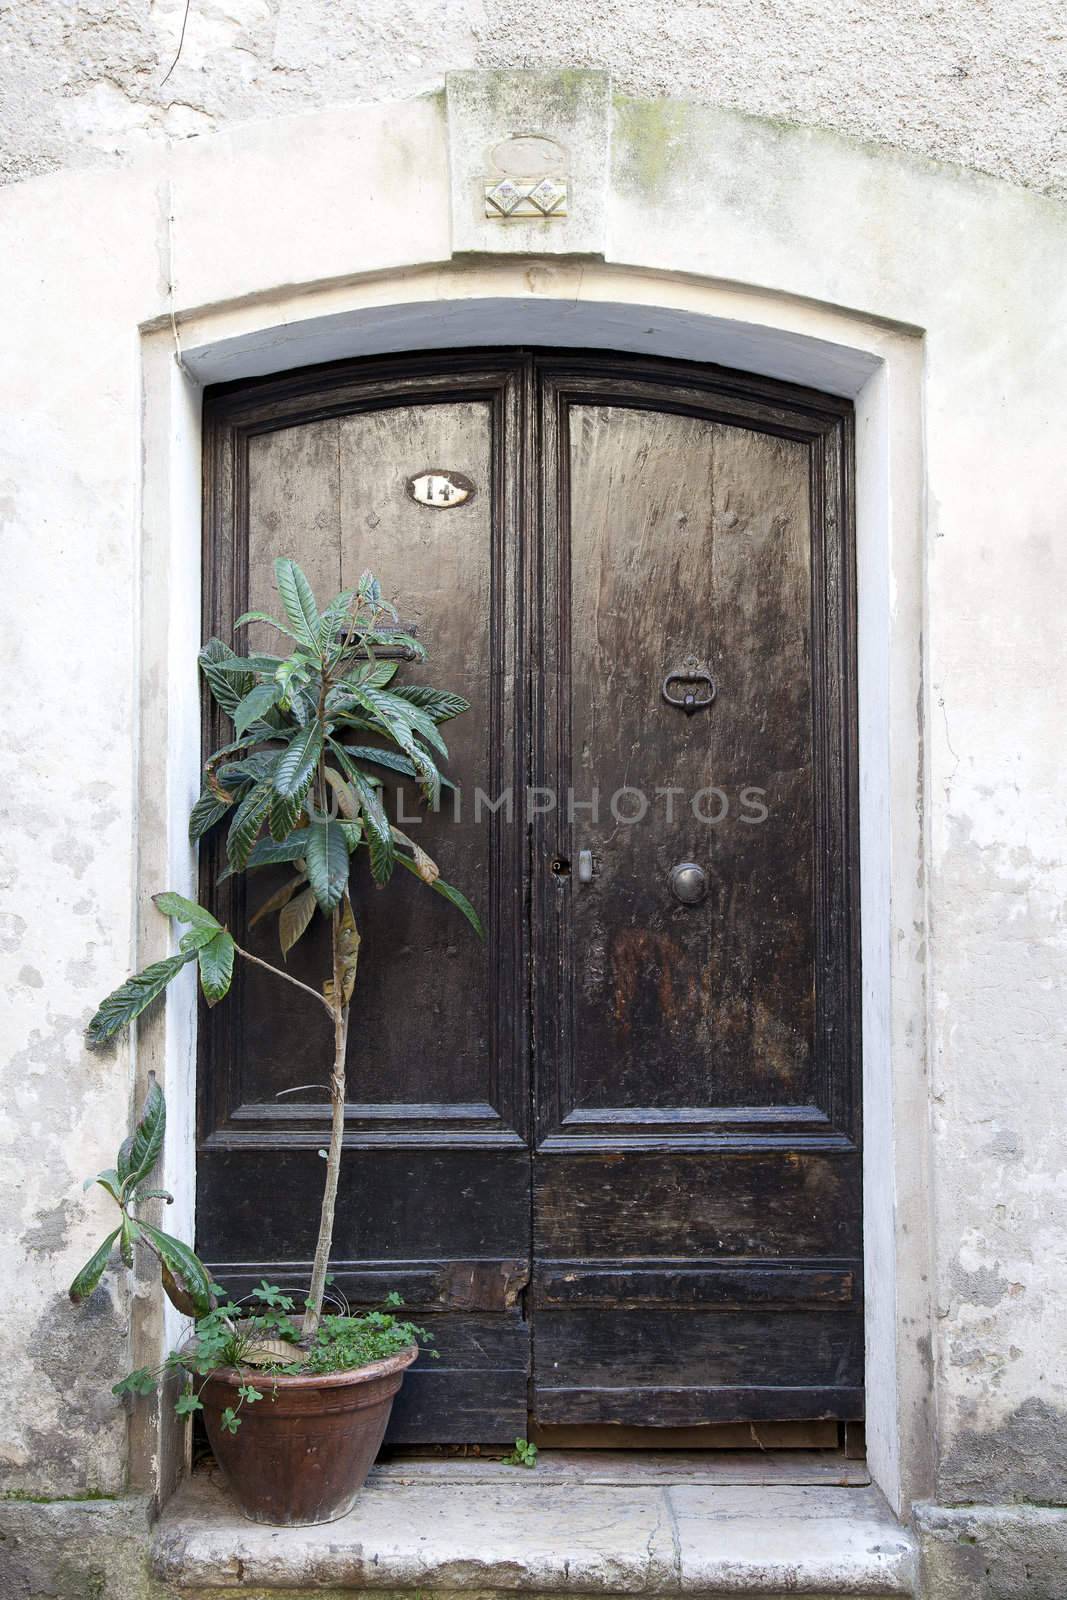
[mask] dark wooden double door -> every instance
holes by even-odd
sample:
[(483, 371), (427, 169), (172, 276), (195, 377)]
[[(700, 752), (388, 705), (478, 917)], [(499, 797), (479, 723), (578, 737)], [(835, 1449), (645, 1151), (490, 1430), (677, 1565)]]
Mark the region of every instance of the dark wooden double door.
[[(850, 417), (843, 401), (703, 367), (592, 356), (487, 352), (331, 368), (213, 392), (207, 406), (205, 605), (207, 629), (224, 638), (245, 606), (273, 608), (271, 559), (295, 554), (324, 597), (371, 568), (430, 650), (428, 664), (401, 671), (462, 692), (474, 709), (444, 728), (458, 791), (427, 816), (409, 789), (386, 787), (403, 825), (480, 908), (490, 933), (482, 947), (453, 908), (410, 878), (378, 891), (361, 875), (354, 900), (365, 937), (349, 1047), (349, 1131), (337, 1213), (334, 1279), (353, 1304), (371, 1305), (396, 1288), (436, 1341), (405, 1384), (391, 1431), (395, 1440), (494, 1441), (550, 1426), (690, 1427), (725, 1422), (862, 1416), (862, 1350)], [(233, 1003), (202, 1018), (197, 1242), (220, 1280), (242, 1293), (262, 1278), (299, 1288), (307, 1279), (323, 1173), (328, 1032), (313, 1003), (245, 967)], [(252, 949), (277, 961), (272, 932), (247, 920), (277, 883), (269, 868), (216, 903)], [(317, 983), (323, 955), (313, 932), (289, 957), (294, 975)], [(455, 486), (425, 505), (414, 482), (431, 472)]]

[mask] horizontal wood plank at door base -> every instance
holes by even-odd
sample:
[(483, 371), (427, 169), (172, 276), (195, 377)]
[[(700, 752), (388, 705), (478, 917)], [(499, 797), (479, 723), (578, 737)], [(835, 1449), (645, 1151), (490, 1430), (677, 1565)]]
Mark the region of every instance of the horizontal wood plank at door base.
[[(770, 1421), (733, 1423), (710, 1423), (679, 1428), (632, 1427), (616, 1424), (556, 1425), (531, 1425), (529, 1438), (544, 1450), (603, 1451), (744, 1452), (744, 1472), (758, 1474), (760, 1466), (751, 1459), (754, 1452), (791, 1451), (835, 1452), (840, 1448), (841, 1424), (835, 1420), (795, 1422)], [(694, 1469), (684, 1458), (678, 1464), (680, 1476)], [(767, 1481), (775, 1481), (769, 1469)], [(786, 1471), (777, 1462), (773, 1466)]]
[(844, 1267), (809, 1266), (799, 1263), (725, 1264), (717, 1269), (701, 1263), (629, 1262), (592, 1265), (567, 1262), (543, 1262), (535, 1264), (531, 1303), (535, 1308), (572, 1307), (632, 1309), (656, 1307), (715, 1306), (722, 1309), (761, 1305), (767, 1307), (837, 1307), (850, 1305), (858, 1295), (859, 1263)]
[(795, 1419), (845, 1419), (863, 1414), (864, 1388), (783, 1388), (778, 1386), (729, 1388), (704, 1386), (612, 1389), (608, 1388), (544, 1388), (538, 1384), (535, 1395), (536, 1415), (542, 1423), (643, 1425), (651, 1414), (665, 1427), (691, 1427), (701, 1423), (779, 1421)]

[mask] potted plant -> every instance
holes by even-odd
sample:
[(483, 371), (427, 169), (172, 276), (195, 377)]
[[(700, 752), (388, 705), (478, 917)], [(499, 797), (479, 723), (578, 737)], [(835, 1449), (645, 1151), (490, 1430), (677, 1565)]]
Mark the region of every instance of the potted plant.
[[(353, 865), (365, 852), (373, 882), (384, 886), (399, 866), (450, 901), (482, 936), (480, 920), (463, 893), (441, 880), (436, 863), (385, 815), (376, 768), (414, 779), (428, 805), (438, 807), (442, 782), (437, 759), (448, 754), (438, 724), (470, 708), (460, 696), (423, 685), (395, 684), (398, 663), (377, 653), (401, 647), (410, 659), (424, 659), (423, 647), (398, 627), (396, 613), (369, 572), (320, 611), (307, 578), (294, 561), (279, 557), (273, 567), (286, 621), (249, 611), (234, 626), (266, 622), (292, 642), (289, 655), (238, 654), (215, 638), (200, 651), (201, 670), (235, 735), (205, 762), (203, 790), (190, 815), (190, 838), (195, 842), (228, 818), (223, 877), (279, 863), (292, 864), (292, 876), (256, 911), (256, 919), (277, 914), (283, 960), (318, 913), (329, 921), (330, 958), (320, 991), (244, 949), (207, 909), (171, 891), (154, 896), (157, 909), (183, 927), (177, 952), (129, 979), (103, 1001), (88, 1026), (89, 1044), (100, 1047), (142, 1013), (194, 959), (208, 1006), (227, 996), (239, 957), (302, 989), (330, 1015), (333, 1042), (328, 1081), (332, 1119), (317, 1241), (304, 1315), (294, 1318), (292, 1300), (263, 1283), (255, 1309), (225, 1303), (192, 1249), (143, 1220), (138, 1207), (163, 1193), (146, 1186), (162, 1146), (166, 1106), (153, 1081), (140, 1122), (99, 1182), (119, 1205), (121, 1222), (76, 1277), (70, 1296), (83, 1300), (99, 1283), (116, 1241), (128, 1267), (138, 1243), (159, 1258), (164, 1289), (179, 1309), (197, 1319), (191, 1340), (164, 1365), (177, 1365), (204, 1381), (178, 1400), (180, 1414), (202, 1408), (212, 1449), (244, 1513), (255, 1520), (301, 1525), (331, 1520), (349, 1510), (377, 1453), (404, 1370), (416, 1358), (418, 1330), (394, 1317), (396, 1302), (358, 1317), (324, 1314), (344, 1127), (349, 1016), (357, 975), (361, 939), (351, 894)], [(153, 1387), (158, 1375), (140, 1370), (117, 1388), (141, 1392)]]

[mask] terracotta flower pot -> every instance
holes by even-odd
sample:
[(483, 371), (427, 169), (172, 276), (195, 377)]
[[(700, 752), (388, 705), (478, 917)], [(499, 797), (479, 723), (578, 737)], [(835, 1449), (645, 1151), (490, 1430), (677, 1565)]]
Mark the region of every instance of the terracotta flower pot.
[[(282, 1526), (307, 1526), (335, 1520), (351, 1510), (380, 1447), (395, 1396), (406, 1370), (419, 1354), (414, 1347), (350, 1372), (292, 1376), (229, 1368), (215, 1371), (199, 1391), (207, 1432), (216, 1459), (242, 1513), (253, 1521)], [(225, 1408), (239, 1406), (238, 1387), (245, 1382), (262, 1392), (263, 1400), (239, 1407), (240, 1427), (232, 1434), (220, 1425)]]

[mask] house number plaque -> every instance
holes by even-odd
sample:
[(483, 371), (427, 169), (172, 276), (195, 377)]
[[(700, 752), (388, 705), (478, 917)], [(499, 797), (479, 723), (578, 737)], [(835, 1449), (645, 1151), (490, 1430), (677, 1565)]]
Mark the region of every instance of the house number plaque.
[(447, 509), (461, 505), (470, 499), (475, 491), (475, 486), (469, 478), (459, 472), (440, 469), (430, 469), (408, 480), (407, 491), (410, 497), (421, 505), (441, 509)]

